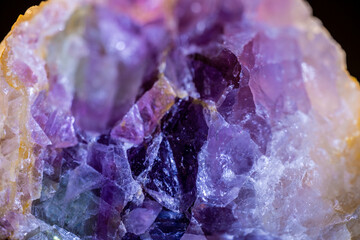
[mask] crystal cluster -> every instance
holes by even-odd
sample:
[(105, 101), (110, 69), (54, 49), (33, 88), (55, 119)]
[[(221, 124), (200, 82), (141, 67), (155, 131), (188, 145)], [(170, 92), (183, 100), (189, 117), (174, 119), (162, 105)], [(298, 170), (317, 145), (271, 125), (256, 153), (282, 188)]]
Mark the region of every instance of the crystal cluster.
[(220, 239), (272, 240), (279, 239), (360, 239), (360, 90), (356, 80), (351, 78), (346, 71), (344, 54), (318, 20), (312, 17), (310, 7), (303, 0), (51, 0), (31, 9), (20, 17), (0, 46), (0, 239), (56, 240), (89, 239), (215, 240)]

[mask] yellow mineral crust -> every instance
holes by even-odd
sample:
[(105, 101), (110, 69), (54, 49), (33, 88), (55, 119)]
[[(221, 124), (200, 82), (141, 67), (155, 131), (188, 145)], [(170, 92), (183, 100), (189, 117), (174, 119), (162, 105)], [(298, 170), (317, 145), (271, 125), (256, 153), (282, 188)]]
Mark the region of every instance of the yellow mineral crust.
[[(13, 226), (15, 232), (9, 232), (7, 236), (13, 239), (22, 239), (25, 232), (21, 232), (21, 226), (27, 225), (24, 216), (29, 215), (32, 201), (40, 197), (42, 176), (42, 162), (37, 162), (33, 149), (34, 145), (29, 127), (31, 120), (30, 107), (39, 92), (48, 88), (43, 53), (48, 37), (61, 30), (67, 16), (61, 16), (55, 6), (49, 7), (51, 5), (59, 5), (59, 9), (68, 8), (70, 13), (73, 6), (67, 5), (65, 1), (44, 2), (37, 6), (31, 8), (18, 18), (11, 31), (1, 43), (0, 48), (0, 142), (0, 215)], [(40, 36), (37, 32), (48, 32), (49, 36), (44, 36), (37, 40), (32, 39), (30, 33)], [(20, 66), (20, 72), (13, 72), (14, 66)], [(48, 24), (44, 24), (44, 18), (50, 17)], [(25, 63), (21, 60), (27, 58), (29, 60)], [(43, 13), (38, 15), (39, 11)]]
[[(9, 70), (9, 59), (13, 57), (8, 55), (11, 49), (7, 43), (7, 39), (12, 35), (10, 33), (2, 44), (5, 49), (1, 54), (1, 75), (0, 82), (1, 89), (0, 102), (5, 103), (0, 106), (3, 115), (0, 126), (1, 136), (0, 169), (0, 215), (5, 216), (14, 215), (12, 225), (16, 228), (16, 224), (21, 224), (16, 217), (17, 213), (25, 215), (30, 213), (30, 208), (32, 201), (40, 196), (42, 169), (36, 166), (32, 148), (33, 146), (30, 132), (28, 128), (30, 102), (29, 91), (20, 80), (18, 76)], [(32, 18), (39, 8), (35, 7), (25, 13), (25, 16), (19, 18), (13, 27), (13, 31), (20, 23)]]

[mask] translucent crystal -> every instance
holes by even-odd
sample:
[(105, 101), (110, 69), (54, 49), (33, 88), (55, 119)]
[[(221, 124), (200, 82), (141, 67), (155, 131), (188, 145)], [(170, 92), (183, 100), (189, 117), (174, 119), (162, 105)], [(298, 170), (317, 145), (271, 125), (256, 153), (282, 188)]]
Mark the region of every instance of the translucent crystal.
[(318, 20), (311, 16), (311, 8), (302, 0), (51, 0), (30, 9), (20, 17), (0, 47), (0, 239), (111, 239), (194, 240), (217, 239), (358, 239), (360, 231), (360, 164), (359, 85), (346, 71), (344, 52), (331, 38)]

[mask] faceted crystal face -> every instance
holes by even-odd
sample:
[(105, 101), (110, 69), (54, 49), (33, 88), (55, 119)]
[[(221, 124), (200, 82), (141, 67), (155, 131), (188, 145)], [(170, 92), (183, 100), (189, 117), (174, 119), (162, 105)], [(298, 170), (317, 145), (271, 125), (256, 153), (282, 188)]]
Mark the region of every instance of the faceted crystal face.
[(0, 47), (0, 239), (119, 239), (185, 240), (228, 239), (360, 239), (360, 107), (360, 87), (345, 71), (344, 53), (317, 20), (312, 17), (310, 7), (302, 0), (51, 0), (27, 11), (17, 22)]

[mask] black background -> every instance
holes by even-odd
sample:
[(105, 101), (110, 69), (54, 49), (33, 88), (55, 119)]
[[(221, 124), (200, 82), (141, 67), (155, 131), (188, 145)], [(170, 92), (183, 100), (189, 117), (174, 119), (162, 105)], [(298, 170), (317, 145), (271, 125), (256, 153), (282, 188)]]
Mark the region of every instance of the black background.
[[(321, 19), (326, 28), (328, 29), (331, 34), (347, 53), (347, 60), (348, 68), (351, 74), (360, 80), (360, 23), (359, 19), (360, 9), (360, 0), (309, 0), (310, 5), (313, 7), (314, 15)], [(10, 31), (12, 25), (16, 20), (19, 14), (24, 13), (27, 8), (33, 5), (39, 4), (40, 0), (1, 0), (0, 7), (0, 40)]]

